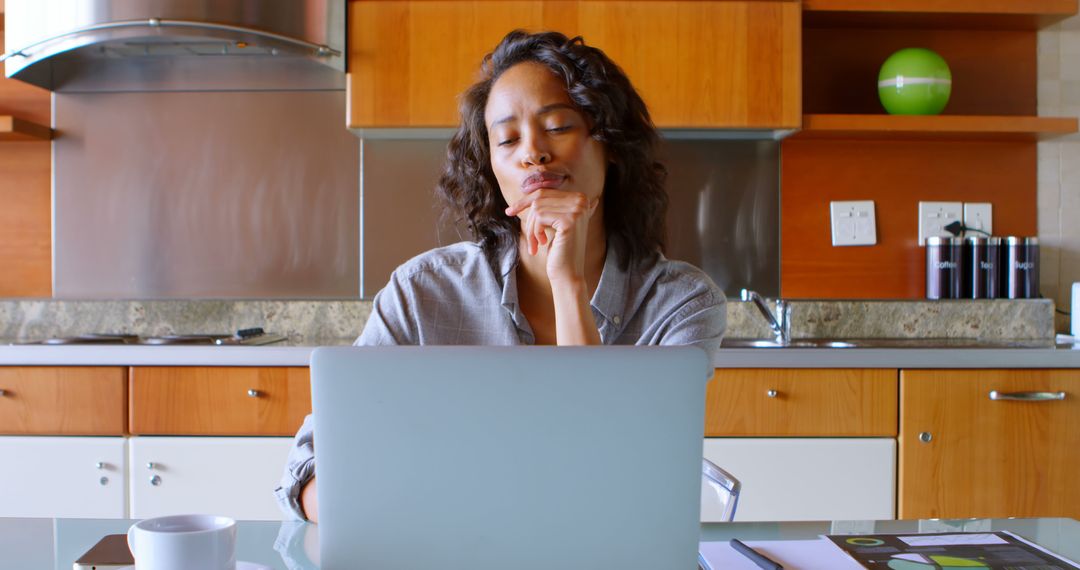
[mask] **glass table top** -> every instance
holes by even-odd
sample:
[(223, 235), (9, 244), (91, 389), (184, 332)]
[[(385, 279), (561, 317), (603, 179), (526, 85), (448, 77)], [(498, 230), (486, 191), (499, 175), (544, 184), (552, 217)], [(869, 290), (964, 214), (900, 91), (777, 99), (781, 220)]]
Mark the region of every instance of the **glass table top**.
[[(750, 540), (787, 540), (810, 539), (825, 534), (864, 534), (1011, 531), (1067, 558), (1080, 561), (1080, 521), (1061, 518), (1038, 518), (1034, 519), (986, 519), (886, 521), (759, 522), (702, 524), (701, 541), (717, 541), (735, 538)], [(15, 568), (22, 570), (69, 570), (75, 560), (105, 535), (125, 533), (134, 520), (114, 519), (34, 519), (0, 518), (0, 569)], [(242, 521), (238, 525), (237, 560), (253, 562), (281, 570), (303, 570), (318, 569), (318, 526), (306, 523), (294, 522)]]

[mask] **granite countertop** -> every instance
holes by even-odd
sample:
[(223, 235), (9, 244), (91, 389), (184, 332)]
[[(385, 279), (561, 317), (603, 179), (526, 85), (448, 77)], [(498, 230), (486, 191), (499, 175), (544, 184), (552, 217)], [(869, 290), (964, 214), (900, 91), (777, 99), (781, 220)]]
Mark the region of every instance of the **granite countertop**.
[[(369, 300), (230, 300), (86, 301), (30, 300), (26, 301), (0, 301), (0, 365), (99, 365), (308, 366), (312, 350), (318, 346), (349, 346), (359, 334), (372, 309)], [(806, 339), (888, 339), (858, 348), (795, 347), (775, 348), (722, 348), (714, 363), (719, 368), (1080, 368), (1080, 351), (1071, 344), (1054, 344), (1054, 306), (1052, 300), (921, 301), (791, 301), (792, 335), (797, 344)], [(288, 337), (289, 341), (262, 346), (157, 346), (117, 345), (35, 346), (10, 343), (90, 333), (122, 333), (149, 336), (211, 332), (221, 333), (254, 326)], [(753, 304), (729, 300), (727, 304), (727, 337), (767, 339), (772, 335)]]

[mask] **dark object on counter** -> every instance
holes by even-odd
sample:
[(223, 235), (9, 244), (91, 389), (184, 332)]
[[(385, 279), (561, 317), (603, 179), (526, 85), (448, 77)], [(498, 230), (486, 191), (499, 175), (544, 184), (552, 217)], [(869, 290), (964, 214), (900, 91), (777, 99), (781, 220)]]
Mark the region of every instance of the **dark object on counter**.
[(998, 237), (990, 237), (986, 239), (986, 250), (985, 257), (981, 264), (982, 272), (985, 282), (985, 298), (991, 299), (1003, 297), (1002, 270), (1003, 265), (1002, 256), (1002, 238)]
[(959, 238), (931, 237), (926, 239), (926, 299), (956, 299), (961, 298), (962, 255), (963, 241)]
[(963, 253), (963, 269), (962, 282), (964, 298), (977, 299), (987, 298), (986, 272), (987, 258), (987, 239), (973, 236), (964, 238)]
[(1034, 237), (1007, 237), (1003, 239), (1004, 297), (1012, 299), (1039, 298), (1039, 248), (1038, 239)]

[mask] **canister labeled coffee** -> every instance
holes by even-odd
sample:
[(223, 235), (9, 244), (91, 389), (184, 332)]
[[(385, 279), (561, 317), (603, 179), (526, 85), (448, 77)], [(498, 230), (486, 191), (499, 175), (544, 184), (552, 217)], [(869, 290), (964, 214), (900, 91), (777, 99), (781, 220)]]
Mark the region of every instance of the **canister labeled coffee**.
[(963, 241), (959, 238), (931, 237), (926, 239), (926, 299), (956, 299), (961, 298), (962, 253)]

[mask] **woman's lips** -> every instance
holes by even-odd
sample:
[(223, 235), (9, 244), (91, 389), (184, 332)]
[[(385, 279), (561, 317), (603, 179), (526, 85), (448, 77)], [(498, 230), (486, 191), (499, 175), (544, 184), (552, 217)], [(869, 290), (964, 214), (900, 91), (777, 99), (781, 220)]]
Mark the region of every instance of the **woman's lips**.
[(566, 176), (549, 172), (538, 172), (527, 177), (522, 183), (522, 189), (525, 194), (539, 189), (548, 188), (548, 189), (561, 187), (566, 180)]

